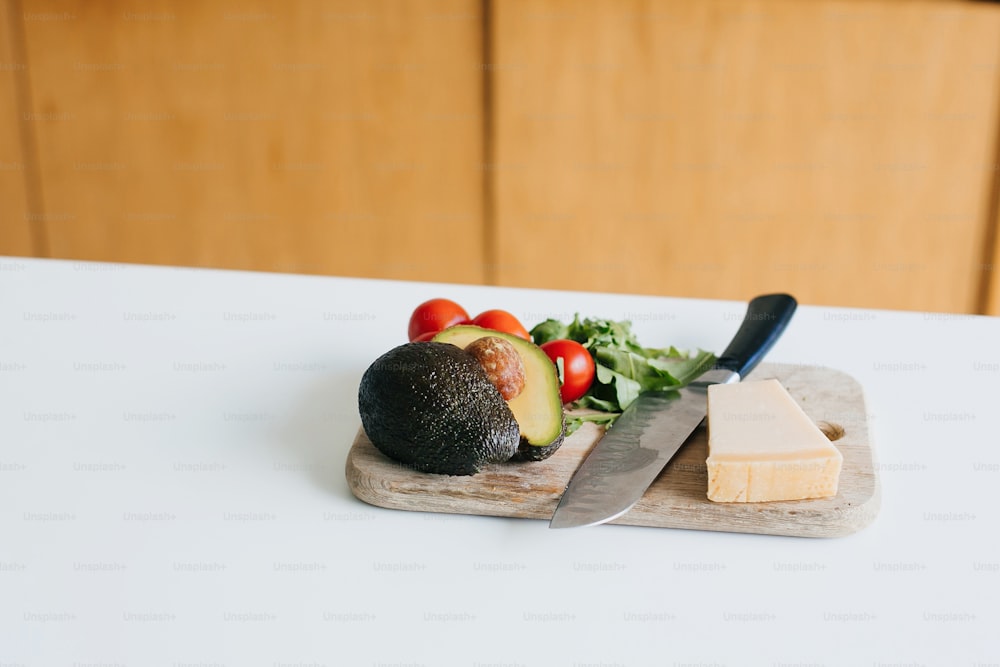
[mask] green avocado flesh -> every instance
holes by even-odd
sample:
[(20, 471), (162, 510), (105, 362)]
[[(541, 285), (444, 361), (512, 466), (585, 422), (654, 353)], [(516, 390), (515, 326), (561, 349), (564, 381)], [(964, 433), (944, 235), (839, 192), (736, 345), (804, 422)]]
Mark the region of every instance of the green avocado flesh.
[[(522, 443), (521, 451), (528, 451), (528, 455), (519, 455), (519, 458), (538, 460), (542, 452), (534, 449), (561, 444), (564, 427), (564, 416), (556, 368), (545, 352), (531, 342), (516, 336), (471, 325), (457, 325), (441, 332), (434, 337), (434, 342), (449, 343), (463, 349), (470, 343), (485, 336), (497, 336), (511, 343), (520, 356), (525, 372), (525, 384), (521, 393), (507, 402), (519, 426), (522, 441), (534, 447), (525, 448)], [(545, 454), (553, 452), (556, 447), (551, 447)]]
[(520, 441), (519, 428), (511, 409), (473, 356), (452, 345), (430, 342), (401, 344), (375, 360), (361, 378), (358, 397), (361, 420), (366, 434), (373, 445), (388, 457), (419, 471), (452, 475), (470, 475), (480, 471), (485, 464), (509, 461), (517, 452)]

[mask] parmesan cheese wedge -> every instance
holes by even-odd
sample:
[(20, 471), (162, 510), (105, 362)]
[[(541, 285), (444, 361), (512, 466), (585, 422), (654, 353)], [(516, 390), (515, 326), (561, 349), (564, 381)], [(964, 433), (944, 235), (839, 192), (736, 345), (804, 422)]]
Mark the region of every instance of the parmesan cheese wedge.
[(708, 389), (709, 454), (707, 459), (708, 481), (708, 499), (717, 502), (756, 502), (821, 498), (836, 495), (843, 458), (841, 453), (809, 418), (777, 379), (712, 385)]

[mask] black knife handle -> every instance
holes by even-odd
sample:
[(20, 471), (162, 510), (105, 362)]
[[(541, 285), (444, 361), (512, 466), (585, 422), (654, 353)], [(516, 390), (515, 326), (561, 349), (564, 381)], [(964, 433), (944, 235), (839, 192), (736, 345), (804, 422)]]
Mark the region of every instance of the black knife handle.
[(751, 372), (777, 341), (791, 319), (797, 307), (797, 301), (788, 294), (779, 293), (757, 296), (749, 302), (747, 311), (741, 326), (724, 352), (717, 360), (716, 367), (736, 372), (742, 378)]

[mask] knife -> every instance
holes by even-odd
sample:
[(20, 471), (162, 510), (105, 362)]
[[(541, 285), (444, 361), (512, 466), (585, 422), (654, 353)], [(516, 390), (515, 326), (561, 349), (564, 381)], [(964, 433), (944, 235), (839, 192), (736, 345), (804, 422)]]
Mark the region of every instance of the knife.
[(712, 367), (682, 389), (644, 392), (626, 408), (580, 466), (569, 482), (550, 521), (550, 528), (568, 528), (596, 525), (616, 519), (631, 509), (682, 445), (707, 415), (707, 387), (712, 384), (737, 382), (753, 370), (778, 339), (794, 314), (798, 302), (791, 296), (781, 293), (758, 296), (749, 302), (746, 314), (735, 336)]

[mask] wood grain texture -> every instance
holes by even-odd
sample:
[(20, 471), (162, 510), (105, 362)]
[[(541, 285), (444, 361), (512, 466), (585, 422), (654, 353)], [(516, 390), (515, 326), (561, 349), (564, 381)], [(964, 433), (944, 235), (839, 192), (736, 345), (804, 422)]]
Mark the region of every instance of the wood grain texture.
[[(844, 456), (838, 495), (828, 499), (758, 503), (712, 503), (707, 498), (707, 436), (701, 427), (677, 454), (639, 502), (629, 512), (611, 523), (643, 526), (810, 537), (848, 536), (874, 521), (881, 501), (868, 424), (869, 416), (861, 386), (846, 373), (823, 367), (774, 364), (762, 364), (748, 379), (778, 378), (813, 421), (836, 424), (844, 428), (844, 435), (834, 443)], [(383, 456), (360, 431), (349, 453), (345, 470), (350, 489), (359, 499), (377, 506), (406, 510), (542, 519), (550, 519), (571, 476), (603, 432), (589, 423), (568, 438), (562, 447), (551, 457), (543, 462), (493, 465), (473, 477), (453, 477), (416, 472)]]
[(22, 141), (25, 119), (19, 106), (18, 77), (28, 77), (28, 64), (16, 48), (20, 37), (13, 32), (21, 29), (17, 14), (18, 2), (6, 2), (0, 5), (0, 255), (34, 256), (41, 250), (34, 246), (32, 231), (32, 218), (29, 213), (27, 182), (29, 165)]
[(480, 57), (481, 15), (476, 0), (291, 1), (231, 0), (195, 3), (172, 0), (88, 2), (84, 0), (36, 0), (24, 17), (34, 78), (40, 154), (53, 255), (58, 257), (479, 283), (483, 274), (481, 136), (482, 102)]
[(775, 290), (791, 291), (807, 303), (868, 307), (973, 312), (978, 306), (983, 245), (989, 220), (1000, 97), (1000, 6), (981, 3), (771, 0), (686, 2), (516, 0), (493, 3), (494, 59), (493, 65), (497, 280), (500, 284), (735, 299)]
[[(988, 267), (984, 267), (984, 280), (987, 282), (985, 295), (986, 294), (984, 314), (995, 316), (1000, 316), (1000, 267), (1000, 247), (994, 249), (992, 260), (988, 263)], [(998, 225), (1000, 225), (1000, 220), (998, 220)]]
[(994, 189), (991, 216), (993, 220), (993, 234), (988, 239), (983, 254), (983, 260), (981, 266), (981, 314), (1000, 316), (1000, 147), (998, 147), (996, 168), (994, 180)]

